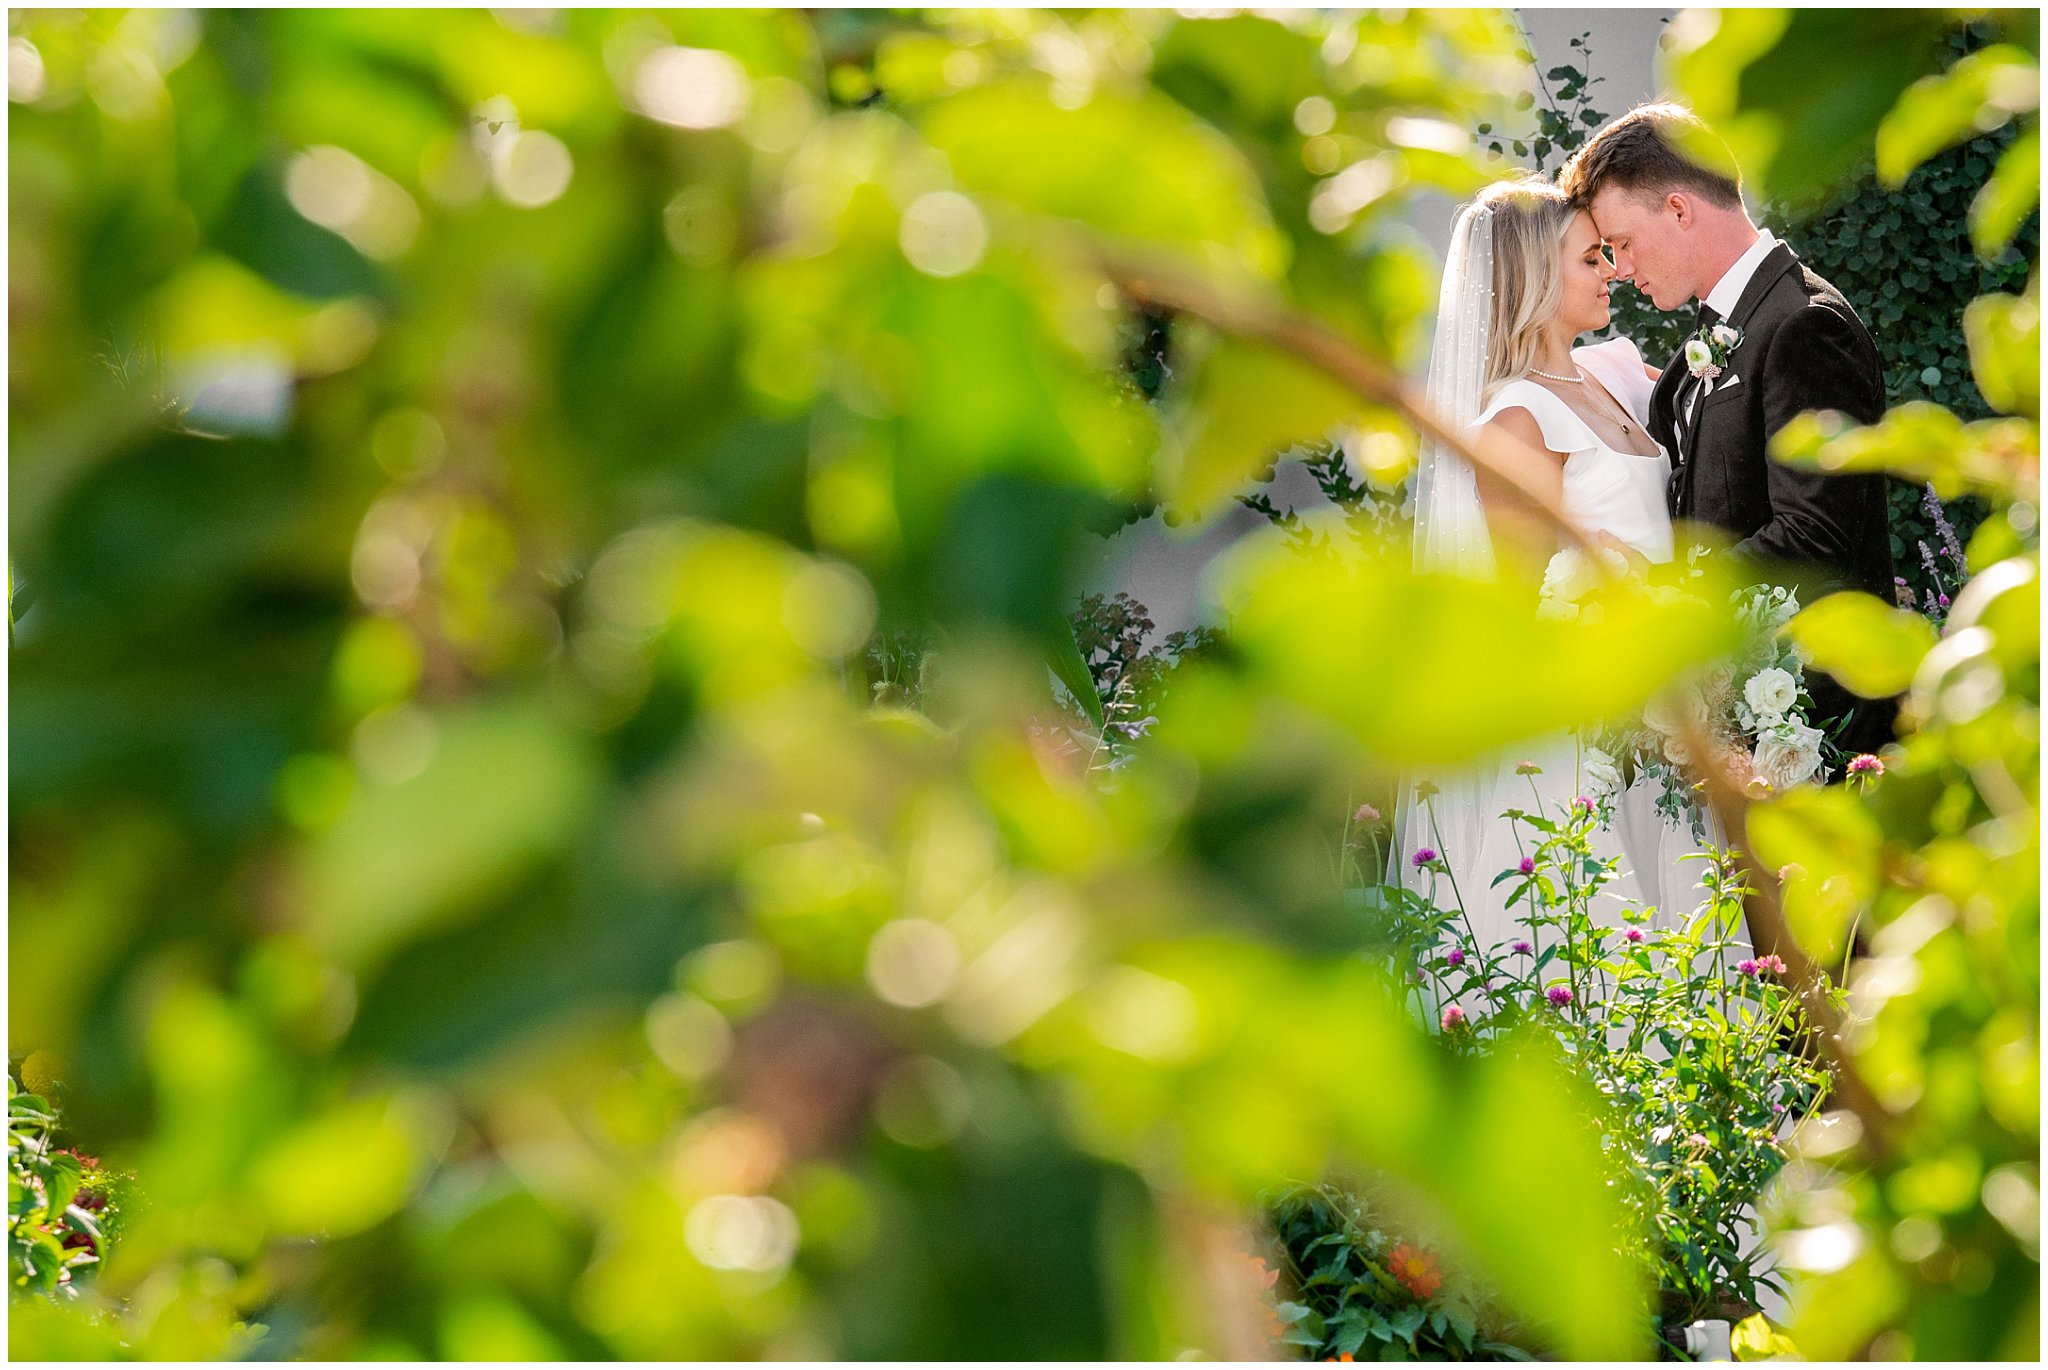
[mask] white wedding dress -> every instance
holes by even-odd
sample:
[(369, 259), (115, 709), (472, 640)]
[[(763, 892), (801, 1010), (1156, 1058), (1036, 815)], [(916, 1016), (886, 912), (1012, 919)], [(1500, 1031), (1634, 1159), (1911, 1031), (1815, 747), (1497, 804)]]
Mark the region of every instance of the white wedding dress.
[[(1458, 774), (1455, 805), (1408, 807), (1397, 847), (1404, 859), (1401, 877), (1412, 887), (1427, 889), (1430, 875), (1416, 871), (1411, 856), (1420, 847), (1439, 851), (1451, 874), (1435, 877), (1439, 907), (1462, 904), (1471, 935), (1482, 952), (1525, 935), (1517, 921), (1527, 910), (1504, 902), (1514, 882), (1492, 883), (1502, 871), (1514, 868), (1538, 835), (1500, 816), (1510, 807), (1557, 817), (1575, 797), (1593, 789), (1583, 771), (1583, 748), (1574, 736), (1533, 741)], [(1533, 380), (1508, 381), (1471, 423), (1476, 428), (1511, 408), (1523, 409), (1535, 419), (1546, 447), (1563, 458), (1563, 507), (1589, 534), (1609, 533), (1657, 564), (1672, 560), (1675, 540), (1664, 493), (1670, 465), (1662, 451), (1643, 456), (1610, 447), (1561, 398)], [(1688, 823), (1671, 824), (1655, 806), (1657, 789), (1640, 779), (1614, 801), (1612, 820), (1595, 835), (1596, 855), (1619, 857), (1619, 873), (1593, 907), (1600, 922), (1618, 926), (1628, 905), (1656, 908), (1649, 927), (1682, 927), (1706, 899), (1699, 880), (1705, 869)], [(1572, 351), (1581, 371), (1608, 390), (1646, 430), (1652, 386), (1634, 342), (1620, 338)], [(1542, 768), (1538, 775), (1517, 774), (1523, 761)]]

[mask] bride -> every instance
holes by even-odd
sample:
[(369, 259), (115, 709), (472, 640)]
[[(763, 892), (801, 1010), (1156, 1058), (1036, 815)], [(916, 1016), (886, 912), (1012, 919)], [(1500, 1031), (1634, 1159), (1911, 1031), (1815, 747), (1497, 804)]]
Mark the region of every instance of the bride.
[[(1608, 325), (1611, 266), (1592, 219), (1547, 182), (1508, 181), (1491, 185), (1458, 214), (1447, 259), (1428, 383), (1428, 401), (1459, 431), (1489, 428), (1551, 455), (1551, 490), (1571, 519), (1616, 553), (1656, 564), (1672, 560), (1674, 540), (1665, 494), (1670, 460), (1645, 429), (1656, 376), (1628, 338), (1575, 347), (1577, 337)], [(1598, 788), (1589, 768), (1613, 764), (1570, 736), (1537, 741), (1451, 775), (1429, 777), (1437, 793), (1419, 801), (1410, 785), (1396, 819), (1396, 847), (1406, 876), (1427, 848), (1448, 866), (1449, 884), (1482, 951), (1516, 936), (1516, 918), (1493, 879), (1521, 859), (1516, 830), (1502, 811), (1515, 808), (1558, 816), (1574, 797)], [(1619, 857), (1619, 873), (1594, 911), (1607, 923), (1619, 922), (1625, 901), (1657, 910), (1652, 926), (1680, 927), (1704, 901), (1691, 831), (1667, 826), (1648, 784), (1640, 781), (1618, 796), (1596, 842), (1596, 855)], [(1527, 545), (1531, 534), (1506, 511), (1485, 508), (1471, 467), (1449, 450), (1426, 444), (1416, 484), (1415, 557), (1418, 571), (1484, 577), (1496, 571), (1496, 546)], [(1539, 562), (1561, 545), (1550, 537), (1532, 550)]]

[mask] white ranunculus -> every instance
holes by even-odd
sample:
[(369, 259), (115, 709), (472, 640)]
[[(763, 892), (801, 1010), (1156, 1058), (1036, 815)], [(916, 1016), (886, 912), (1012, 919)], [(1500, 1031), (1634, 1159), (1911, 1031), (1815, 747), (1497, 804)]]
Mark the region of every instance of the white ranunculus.
[(1732, 326), (1725, 323), (1714, 325), (1711, 331), (1711, 336), (1715, 343), (1724, 348), (1732, 348), (1739, 340), (1740, 336)]
[(1712, 363), (1712, 352), (1705, 341), (1696, 338), (1687, 342), (1684, 349), (1684, 357), (1689, 368), (1696, 369), (1704, 367)]
[(1592, 565), (1578, 549), (1568, 548), (1555, 553), (1546, 566), (1544, 580), (1540, 593), (1541, 599), (1575, 603), (1592, 588), (1595, 579)]
[(1755, 766), (1757, 773), (1777, 791), (1782, 792), (1813, 777), (1821, 767), (1822, 731), (1794, 720), (1789, 720), (1760, 737), (1755, 750)]
[(1744, 687), (1744, 699), (1759, 719), (1780, 717), (1797, 702), (1798, 684), (1789, 673), (1777, 667), (1769, 667), (1751, 677)]

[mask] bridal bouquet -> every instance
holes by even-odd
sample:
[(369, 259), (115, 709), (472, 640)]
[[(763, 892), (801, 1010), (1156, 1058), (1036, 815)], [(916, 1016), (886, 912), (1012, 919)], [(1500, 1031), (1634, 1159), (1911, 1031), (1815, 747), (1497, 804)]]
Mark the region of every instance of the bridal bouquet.
[[(1745, 645), (1735, 658), (1721, 660), (1651, 700), (1638, 723), (1607, 727), (1589, 737), (1580, 762), (1592, 797), (1605, 808), (1640, 776), (1658, 785), (1657, 807), (1672, 825), (1688, 820), (1697, 836), (1703, 835), (1703, 818), (1686, 767), (1694, 763), (1693, 743), (1702, 737), (1723, 766), (1733, 771), (1758, 797), (1826, 778), (1831, 743), (1810, 721), (1812, 705), (1798, 648), (1783, 630), (1800, 608), (1795, 592), (1785, 587), (1758, 583), (1731, 595)], [(1554, 556), (1546, 574), (1538, 613), (1549, 618), (1577, 618), (1594, 611), (1578, 604), (1595, 582), (1593, 566), (1582, 554), (1568, 549)], [(1673, 587), (1653, 587), (1651, 594), (1676, 598), (1686, 592)]]
[(1686, 767), (1694, 763), (1693, 744), (1703, 737), (1718, 762), (1744, 782), (1757, 797), (1826, 779), (1829, 746), (1823, 731), (1810, 722), (1812, 705), (1798, 648), (1782, 630), (1801, 607), (1793, 590), (1761, 583), (1735, 592), (1732, 598), (1744, 635), (1744, 649), (1732, 660), (1724, 659), (1659, 694), (1644, 710), (1639, 726), (1606, 729), (1595, 749), (1612, 759), (1612, 767), (1592, 766), (1596, 781), (1609, 778), (1619, 788), (1630, 775), (1650, 778), (1660, 787), (1656, 805), (1671, 824), (1687, 818), (1698, 832), (1702, 821)]

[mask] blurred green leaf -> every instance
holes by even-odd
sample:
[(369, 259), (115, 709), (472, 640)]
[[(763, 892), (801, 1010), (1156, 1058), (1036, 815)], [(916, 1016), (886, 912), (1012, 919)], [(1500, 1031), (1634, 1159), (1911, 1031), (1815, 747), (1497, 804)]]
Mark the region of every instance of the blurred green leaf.
[(1973, 200), (1970, 212), (1971, 238), (1980, 257), (1990, 258), (2007, 248), (2029, 216), (2039, 212), (2041, 145), (2038, 120), (2017, 137), (2000, 156), (1992, 175)]
[(2003, 498), (2025, 497), (2038, 483), (2039, 443), (2036, 425), (2023, 419), (1989, 420), (1966, 424), (1947, 409), (1917, 400), (1893, 407), (1876, 425), (1854, 426), (1840, 414), (1826, 411), (1798, 415), (1773, 437), (1770, 452), (1772, 459), (1831, 472), (1890, 472), (1933, 485), (1943, 499), (1968, 492)]
[(301, 1122), (262, 1154), (251, 1172), (249, 1184), (276, 1231), (292, 1235), (343, 1237), (368, 1228), (396, 1211), (406, 1197), (419, 1159), (413, 1124), (404, 1119), (404, 1104), (389, 1097), (370, 1096), (354, 1100)]
[[(1671, 88), (1724, 139), (1760, 201), (1812, 200), (1844, 179), (1864, 157), (1899, 95), (1915, 80), (1939, 69), (1944, 35), (1954, 22), (1946, 12), (1927, 10), (1870, 10), (1860, 11), (1695, 9), (1681, 12), (1669, 29), (1663, 53)], [(1857, 55), (1853, 64), (1839, 61), (1845, 51)], [(1818, 71), (1831, 72), (1831, 80), (1812, 79)]]
[(1946, 71), (1920, 79), (1907, 89), (1884, 117), (1875, 135), (1877, 171), (1884, 184), (1897, 189), (1911, 172), (1936, 153), (1975, 134), (1998, 127), (2016, 115), (2038, 108), (2041, 76), (2033, 58), (2021, 48), (1997, 44), (1966, 55)]
[(1835, 963), (1842, 954), (1852, 920), (1871, 903), (1880, 886), (1880, 853), (1884, 835), (1873, 815), (1846, 789), (1801, 787), (1750, 809), (1746, 820), (1750, 841), (1760, 863), (1779, 873), (1784, 910), (1790, 932), (1805, 952), (1823, 964)]
[(1999, 411), (2038, 420), (2041, 359), (2038, 285), (2032, 285), (2025, 296), (1989, 295), (1974, 301), (1965, 312), (1964, 323), (1974, 375), (1987, 401)]
[(1852, 691), (1869, 699), (1884, 699), (1904, 692), (1923, 657), (1937, 640), (1934, 630), (1923, 617), (1861, 592), (1837, 592), (1802, 609), (1791, 621), (1786, 630), (1811, 664), (1833, 676)]
[(1073, 108), (1062, 108), (1044, 82), (1018, 80), (963, 92), (936, 105), (919, 120), (924, 134), (949, 157), (954, 173), (966, 188), (1032, 213), (1084, 224), (1123, 246), (1156, 248), (1200, 269), (1233, 277), (1274, 278), (1286, 267), (1287, 247), (1266, 210), (1253, 172), (1227, 138), (1162, 95), (1125, 96), (1105, 90)]
[(1165, 435), (1156, 481), (1162, 496), (1179, 517), (1203, 519), (1249, 486), (1254, 475), (1278, 459), (1288, 447), (1324, 442), (1363, 410), (1362, 402), (1342, 385), (1292, 355), (1268, 345), (1228, 336), (1215, 339), (1199, 360), (1178, 420)]
[(1405, 555), (1297, 557), (1277, 538), (1258, 537), (1233, 548), (1220, 573), (1220, 588), (1230, 613), (1229, 637), (1240, 648), (1259, 687), (1300, 702), (1347, 728), (1374, 754), (1392, 765), (1434, 765), (1463, 761), (1522, 739), (1636, 710), (1671, 674), (1735, 646), (1733, 620), (1698, 600), (1661, 603), (1639, 590), (1617, 587), (1578, 621), (1532, 619), (1535, 586), (1416, 574)]
[(332, 828), (307, 840), (296, 864), (305, 930), (317, 947), (351, 964), (375, 961), (408, 940), (484, 911), (483, 901), (564, 848), (594, 795), (597, 775), (587, 743), (537, 700), (514, 700), (431, 713), (412, 706), (387, 714), (379, 764), (389, 769), (356, 785), (347, 808)]

